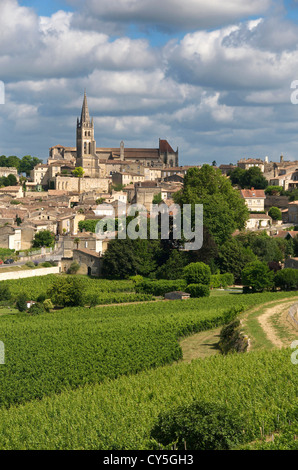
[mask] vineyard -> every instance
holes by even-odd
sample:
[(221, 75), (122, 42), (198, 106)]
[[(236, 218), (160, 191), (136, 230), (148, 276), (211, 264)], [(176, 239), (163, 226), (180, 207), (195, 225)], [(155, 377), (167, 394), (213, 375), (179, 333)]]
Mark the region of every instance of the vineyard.
[(160, 368), (128, 377), (122, 377), (113, 381), (107, 380), (101, 385), (88, 385), (73, 391), (65, 391), (59, 395), (28, 403), (23, 406), (0, 410), (0, 449), (102, 449), (117, 450), (158, 448), (150, 437), (151, 430), (157, 421), (159, 413), (193, 401), (194, 399), (212, 401), (226, 406), (243, 420), (244, 438), (248, 445), (273, 431), (286, 428), (287, 446), (298, 447), (294, 437), (297, 432), (297, 367), (293, 367), (290, 360), (291, 350), (276, 350), (251, 353), (247, 355), (218, 356), (189, 364), (179, 364)]
[[(29, 278), (6, 281), (1, 281), (0, 285), (8, 285), (11, 291), (13, 296), (17, 296), (21, 292), (26, 292), (28, 299), (33, 300), (37, 300), (38, 296), (45, 293), (53, 282), (60, 275), (50, 274), (50, 275), (33, 278)], [(76, 275), (75, 278), (79, 279), (86, 294), (107, 293), (134, 292), (134, 285), (132, 281), (115, 281), (94, 279), (83, 276)], [(66, 277), (70, 278), (73, 276), (68, 276)]]
[[(160, 410), (197, 397), (209, 397), (219, 402), (227, 401), (230, 407), (239, 402), (239, 413), (245, 412), (249, 440), (257, 436), (261, 422), (265, 432), (276, 428), (277, 413), (281, 422), (294, 413), (297, 374), (286, 351), (224, 357), (219, 356), (187, 365), (181, 363), (182, 351), (179, 345), (180, 338), (226, 324), (247, 309), (264, 303), (297, 295), (297, 292), (249, 294), (229, 294), (185, 301), (144, 302), (139, 304), (105, 306), (94, 308), (74, 307), (34, 316), (20, 313), (0, 316), (0, 339), (5, 345), (5, 366), (0, 366), (0, 448), (79, 448), (130, 449), (150, 448), (155, 445), (150, 439), (150, 430)], [(82, 277), (86, 294), (101, 296), (107, 304), (113, 298), (123, 302), (131, 296), (144, 296), (149, 294), (133, 294), (133, 281), (109, 281)], [(25, 289), (33, 300), (47, 291), (55, 276), (9, 282), (13, 296)]]

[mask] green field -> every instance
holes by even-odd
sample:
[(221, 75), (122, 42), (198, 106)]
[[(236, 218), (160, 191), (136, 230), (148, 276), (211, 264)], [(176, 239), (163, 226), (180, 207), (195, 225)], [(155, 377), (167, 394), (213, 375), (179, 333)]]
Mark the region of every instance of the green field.
[[(227, 293), (206, 298), (166, 302), (144, 302), (140, 304), (103, 306), (95, 308), (68, 308), (36, 316), (11, 312), (0, 316), (0, 340), (5, 344), (5, 365), (0, 365), (0, 449), (145, 449), (154, 446), (150, 439), (150, 430), (161, 411), (196, 398), (209, 399), (233, 407), (244, 416), (248, 443), (260, 437), (260, 425), (265, 433), (273, 432), (290, 418), (293, 422), (297, 408), (297, 367), (290, 362), (291, 351), (262, 351), (246, 354), (207, 357), (188, 364), (182, 363), (182, 350), (178, 341), (195, 333), (220, 327), (248, 309), (268, 302), (296, 296), (298, 292), (251, 294)], [(105, 281), (82, 277), (86, 293), (101, 293), (106, 297), (133, 293), (133, 283), (129, 281)], [(46, 291), (55, 275), (9, 282), (12, 294), (29, 289), (32, 299)]]
[[(120, 378), (116, 380), (107, 380), (101, 385), (87, 385), (74, 391), (66, 391), (59, 395), (0, 411), (0, 449), (107, 449), (111, 450), (148, 449), (154, 447), (150, 439), (150, 432), (155, 423), (160, 412), (190, 402), (194, 399), (207, 400), (224, 404), (242, 416), (248, 443), (261, 438), (261, 432), (268, 435), (288, 423), (295, 421), (297, 414), (297, 366), (291, 365), (289, 350), (271, 352), (265, 351), (225, 357), (217, 356), (203, 360), (194, 361), (190, 364), (180, 364), (160, 368), (133, 376)], [(287, 427), (289, 445), (294, 445), (294, 435), (297, 430), (294, 425)]]

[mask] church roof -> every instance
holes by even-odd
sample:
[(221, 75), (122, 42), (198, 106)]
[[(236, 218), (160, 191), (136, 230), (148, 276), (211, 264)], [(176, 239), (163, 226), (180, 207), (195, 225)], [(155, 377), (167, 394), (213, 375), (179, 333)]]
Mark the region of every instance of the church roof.
[(84, 123), (88, 123), (90, 122), (90, 118), (88, 106), (87, 99), (86, 90), (84, 93), (84, 97), (82, 109), (81, 116), (81, 124)]

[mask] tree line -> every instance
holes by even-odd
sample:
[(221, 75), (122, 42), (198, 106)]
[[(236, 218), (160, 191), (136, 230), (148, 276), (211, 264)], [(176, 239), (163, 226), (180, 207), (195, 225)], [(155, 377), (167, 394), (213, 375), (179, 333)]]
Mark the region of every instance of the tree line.
[(17, 169), (19, 174), (20, 173), (24, 173), (28, 176), (30, 175), (30, 171), (39, 163), (43, 163), (41, 159), (39, 159), (36, 157), (32, 157), (31, 155), (27, 155), (20, 158), (16, 156), (10, 156), (6, 157), (5, 155), (1, 155), (0, 158), (0, 167), (13, 167)]

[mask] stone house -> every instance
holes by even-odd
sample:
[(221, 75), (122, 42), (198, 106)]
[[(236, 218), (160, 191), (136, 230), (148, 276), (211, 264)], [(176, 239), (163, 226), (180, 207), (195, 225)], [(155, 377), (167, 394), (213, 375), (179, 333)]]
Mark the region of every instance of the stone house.
[(246, 224), (246, 229), (251, 230), (255, 230), (268, 229), (271, 227), (272, 223), (272, 219), (269, 215), (263, 214), (250, 214), (249, 218)]
[(66, 233), (76, 234), (80, 231), (78, 225), (81, 220), (85, 220), (85, 215), (80, 213), (76, 214), (71, 213), (66, 215), (62, 215), (57, 218), (57, 232), (60, 236)]
[(82, 274), (92, 276), (99, 277), (101, 273), (102, 260), (100, 254), (88, 249), (73, 249), (73, 258), (62, 258), (61, 263), (62, 271), (66, 273), (73, 262), (77, 262), (80, 266), (78, 274)]
[(121, 172), (116, 172), (112, 174), (112, 185), (115, 186), (120, 185), (125, 186), (131, 183), (135, 183), (144, 181), (145, 180), (145, 176), (137, 173), (129, 172), (125, 172), (119, 173)]
[(264, 190), (256, 190), (253, 188), (249, 189), (251, 190), (247, 189), (241, 190), (240, 193), (241, 197), (244, 199), (249, 211), (260, 212), (264, 212), (265, 202), (266, 196)]
[(2, 194), (9, 195), (15, 198), (23, 198), (23, 190), (22, 186), (8, 186), (6, 187), (0, 188), (0, 195)]
[(167, 293), (164, 296), (166, 300), (186, 300), (190, 298), (190, 295), (191, 294), (180, 291), (175, 291)]
[(0, 167), (0, 178), (2, 177), (6, 177), (11, 174), (15, 176), (18, 181), (19, 179), (18, 172), (17, 168), (11, 167)]
[(261, 172), (264, 173), (265, 165), (264, 161), (260, 159), (256, 159), (250, 158), (247, 159), (243, 158), (237, 162), (237, 166), (242, 169), (247, 170), (253, 167), (257, 167), (260, 168)]
[(6, 226), (1, 228), (0, 241), (0, 247), (17, 251), (20, 251), (22, 248), (21, 240), (22, 234), (20, 227), (16, 226)]

